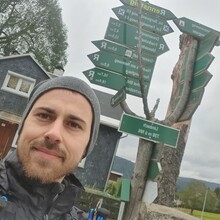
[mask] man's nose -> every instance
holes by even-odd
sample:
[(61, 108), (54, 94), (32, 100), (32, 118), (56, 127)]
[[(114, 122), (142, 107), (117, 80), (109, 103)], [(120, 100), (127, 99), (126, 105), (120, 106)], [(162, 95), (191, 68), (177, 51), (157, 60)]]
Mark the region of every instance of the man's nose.
[(58, 119), (57, 121), (55, 121), (51, 124), (50, 125), (48, 128), (48, 129), (45, 133), (44, 137), (49, 141), (53, 143), (60, 143), (62, 139), (62, 121), (61, 123)]

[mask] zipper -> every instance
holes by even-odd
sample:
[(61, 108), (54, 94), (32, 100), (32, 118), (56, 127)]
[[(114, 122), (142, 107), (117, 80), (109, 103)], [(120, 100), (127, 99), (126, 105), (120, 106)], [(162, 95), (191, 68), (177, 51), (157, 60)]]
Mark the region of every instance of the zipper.
[(45, 213), (44, 218), (44, 220), (49, 220), (49, 217), (51, 212), (53, 208), (53, 204), (57, 199), (59, 197), (60, 193), (62, 193), (65, 187), (63, 186), (64, 187), (59, 187), (57, 191), (58, 191), (54, 197), (53, 198), (51, 202), (50, 201), (51, 205), (46, 209)]

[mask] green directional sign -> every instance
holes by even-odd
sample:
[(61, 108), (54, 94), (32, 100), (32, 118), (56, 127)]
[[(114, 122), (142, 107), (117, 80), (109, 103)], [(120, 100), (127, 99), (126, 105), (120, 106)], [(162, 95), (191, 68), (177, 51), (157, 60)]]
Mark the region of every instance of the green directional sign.
[[(163, 35), (168, 34), (173, 32), (173, 30), (170, 26), (166, 20), (162, 19), (159, 18), (154, 15), (147, 13), (142, 13), (141, 16), (141, 24), (143, 29), (156, 33), (160, 34), (158, 35)], [(139, 19), (138, 11), (140, 11), (136, 8), (132, 8), (128, 6), (124, 5), (125, 6), (120, 6), (112, 9), (116, 15), (119, 19), (120, 20), (129, 23), (138, 27)]]
[[(143, 96), (142, 95), (141, 93), (139, 80), (137, 79), (126, 77), (123, 76), (123, 75), (112, 72), (102, 69), (96, 67), (85, 71), (83, 73), (90, 82), (94, 84), (108, 88), (115, 90), (119, 90), (123, 87), (125, 86), (126, 93), (132, 95), (139, 97)], [(146, 82), (145, 85), (145, 93), (147, 94), (149, 90), (149, 83)]]
[(196, 61), (194, 65), (194, 71), (193, 69), (194, 75), (199, 73), (200, 72), (204, 71), (204, 70), (208, 69), (208, 68), (214, 59), (214, 56), (211, 54), (207, 54), (197, 60)]
[(104, 86), (104, 87), (116, 90), (118, 90), (125, 86), (125, 77), (124, 77), (120, 74), (115, 73), (98, 68), (92, 68), (94, 69), (87, 70), (83, 72), (83, 73), (90, 82), (97, 85)]
[(154, 181), (158, 176), (159, 175), (161, 171), (161, 167), (160, 162), (154, 161), (156, 160), (151, 160), (149, 166), (148, 173), (148, 177), (149, 179)]
[(203, 56), (208, 53), (211, 53), (212, 50), (216, 44), (218, 40), (218, 38), (219, 38), (217, 34), (213, 32), (209, 32), (206, 36), (199, 41), (199, 43), (197, 51), (197, 56), (196, 54), (197, 59), (201, 58)]
[[(137, 79), (126, 77), (125, 85), (127, 95), (128, 94), (133, 95), (138, 97), (142, 97), (142, 93), (141, 92), (139, 80)], [(149, 89), (150, 84), (149, 82), (145, 82), (145, 86), (144, 91), (145, 89), (145, 95), (147, 96)]]
[[(95, 66), (119, 73), (125, 75), (123, 76), (127, 76), (135, 78), (139, 78), (139, 76), (138, 63), (134, 61), (133, 62), (126, 58), (109, 53), (105, 51), (101, 51), (88, 55), (89, 59), (92, 61)], [(152, 77), (154, 66), (143, 66), (142, 70), (144, 79), (145, 81), (149, 81), (150, 82)]]
[[(202, 72), (197, 75), (194, 76), (191, 84), (191, 90), (193, 91), (195, 90), (206, 86), (212, 77), (212, 74), (210, 73), (206, 70), (207, 71)], [(180, 94), (182, 94), (183, 84), (185, 82), (182, 82), (180, 86)]]
[[(137, 49), (138, 45), (138, 41), (139, 37), (138, 32), (138, 28), (120, 21), (113, 18), (110, 18), (105, 36), (105, 39), (116, 42), (120, 44), (126, 45), (134, 48)], [(157, 34), (143, 30), (141, 36), (142, 34), (141, 43), (142, 51), (145, 52), (150, 53), (154, 56), (158, 56), (168, 51), (169, 49), (163, 37)]]
[(124, 4), (130, 6), (135, 7), (141, 7), (142, 11), (145, 12), (153, 14), (157, 16), (161, 17), (166, 20), (172, 20), (176, 18), (176, 16), (170, 11), (164, 8), (162, 8), (158, 6), (151, 4), (147, 1), (141, 1), (141, 2), (140, 6), (139, 5), (139, 1), (137, 0), (119, 0)]
[[(96, 41), (92, 41), (92, 42), (98, 49), (102, 50), (125, 57), (133, 61), (138, 61), (138, 52), (135, 50), (109, 41), (105, 40), (100, 40)], [(153, 57), (152, 55), (146, 53), (142, 53), (142, 65), (147, 66), (154, 66), (156, 62), (157, 57)]]
[(179, 136), (179, 130), (170, 127), (141, 118), (134, 116), (126, 114), (123, 114), (120, 123), (119, 127), (119, 131), (120, 131), (140, 137), (144, 139), (149, 140), (156, 143), (162, 143), (166, 145), (171, 147), (176, 148)]
[[(220, 32), (206, 26), (191, 20), (185, 17), (181, 17), (183, 18), (175, 19), (174, 18), (174, 23), (176, 24), (180, 31), (191, 35), (198, 38), (202, 38), (208, 34), (209, 32), (213, 32), (218, 36), (219, 39), (220, 34)], [(216, 44), (218, 47), (220, 44), (220, 42), (218, 38), (218, 42), (217, 40)]]
[(188, 120), (192, 117), (193, 114), (196, 110), (200, 104), (204, 93), (204, 87), (201, 88), (193, 91), (190, 95), (189, 101), (188, 101), (186, 109), (185, 108), (184, 112), (179, 119), (179, 121), (183, 121)]
[(115, 107), (120, 104), (120, 103), (126, 99), (126, 92), (124, 87), (118, 91), (111, 99), (111, 102), (110, 103), (112, 107)]

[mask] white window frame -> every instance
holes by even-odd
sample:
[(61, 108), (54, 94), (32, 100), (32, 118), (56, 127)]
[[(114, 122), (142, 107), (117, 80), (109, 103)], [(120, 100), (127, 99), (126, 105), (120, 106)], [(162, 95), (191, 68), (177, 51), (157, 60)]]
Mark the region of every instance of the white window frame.
[[(19, 74), (12, 71), (8, 71), (8, 72), (6, 76), (3, 84), (2, 89), (8, 92), (9, 92), (25, 97), (29, 97), (29, 96), (35, 85), (36, 81), (35, 79)], [(15, 89), (7, 87), (9, 81), (11, 76), (15, 76), (15, 77), (19, 78), (19, 80)], [(28, 93), (27, 93), (20, 91), (19, 90), (21, 86), (23, 81), (28, 81), (31, 85), (29, 90)]]

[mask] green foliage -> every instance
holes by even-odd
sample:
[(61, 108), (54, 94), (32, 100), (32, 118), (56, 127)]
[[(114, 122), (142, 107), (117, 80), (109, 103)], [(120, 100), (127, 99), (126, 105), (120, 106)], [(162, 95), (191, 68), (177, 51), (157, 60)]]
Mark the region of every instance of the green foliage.
[(106, 192), (111, 195), (117, 198), (121, 197), (120, 196), (121, 186), (122, 182), (119, 178), (116, 182), (114, 181), (109, 180), (106, 188)]
[(58, 0), (19, 0), (15, 1), (5, 0), (6, 1), (1, 0), (0, 7), (0, 53), (6, 56), (16, 49), (20, 54), (29, 53), (34, 54), (39, 63), (41, 63), (46, 70), (51, 71), (59, 64), (65, 65), (67, 61), (66, 48), (67, 50), (67, 31), (63, 23), (61, 13), (61, 9), (58, 3)]
[(203, 182), (198, 180), (192, 180), (184, 190), (179, 193), (179, 197), (182, 203), (182, 206), (187, 208), (191, 208), (191, 214), (195, 208), (197, 210), (201, 210), (203, 209), (204, 201), (205, 203), (205, 210), (207, 210), (211, 211), (215, 210), (217, 202), (217, 197), (214, 191), (211, 190), (207, 188)]
[[(196, 210), (193, 212), (193, 216), (198, 218), (199, 219), (200, 219), (202, 215), (204, 217), (201, 219), (206, 220), (219, 220), (220, 218), (220, 214), (213, 213), (209, 212), (203, 212), (202, 214), (202, 211)], [(188, 209), (179, 208), (177, 209), (185, 213), (190, 214), (190, 210)]]
[(214, 210), (218, 213), (220, 213), (220, 189), (218, 186), (214, 191), (218, 199), (217, 205), (216, 206), (216, 210)]

